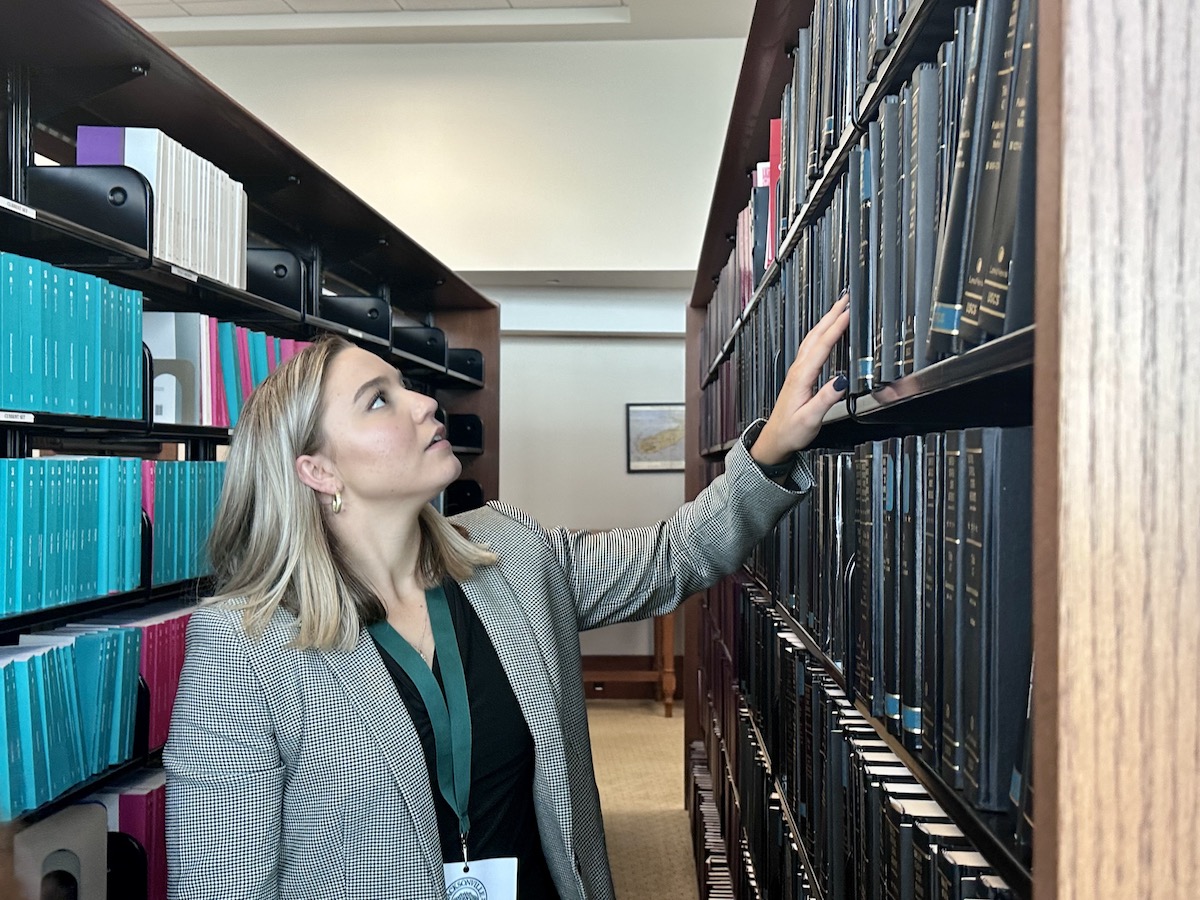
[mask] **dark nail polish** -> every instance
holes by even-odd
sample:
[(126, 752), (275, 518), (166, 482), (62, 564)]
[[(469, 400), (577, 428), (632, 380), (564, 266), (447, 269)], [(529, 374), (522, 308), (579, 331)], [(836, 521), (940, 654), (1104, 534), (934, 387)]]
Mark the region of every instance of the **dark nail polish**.
[(845, 391), (848, 385), (848, 380), (845, 374), (838, 374), (834, 381), (834, 389), (839, 392)]

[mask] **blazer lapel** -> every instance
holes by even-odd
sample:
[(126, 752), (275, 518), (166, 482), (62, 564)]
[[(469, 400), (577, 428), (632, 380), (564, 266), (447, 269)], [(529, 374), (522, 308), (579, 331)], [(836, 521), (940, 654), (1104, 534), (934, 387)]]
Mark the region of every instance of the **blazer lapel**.
[[(509, 583), (503, 576), (498, 565), (479, 569), (474, 577), (462, 583), (462, 588), (485, 628), (511, 684), (534, 741), (538, 761), (537, 774), (567, 772), (567, 760), (558, 707), (561, 700), (560, 685), (547, 668), (545, 655), (538, 642), (539, 638)], [(572, 824), (569, 786), (562, 777), (544, 777), (540, 786), (552, 803), (554, 815), (558, 820), (566, 854), (570, 855)]]
[(425, 758), (419, 737), (393, 681), (382, 661), (372, 639), (365, 629), (360, 629), (358, 643), (352, 652), (329, 652), (323, 655), (345, 692), (350, 703), (356, 707), (382, 755), (386, 759), (416, 826), (422, 848), (433, 872), (440, 876), (442, 869), (441, 849), (436, 817), (425, 768)]

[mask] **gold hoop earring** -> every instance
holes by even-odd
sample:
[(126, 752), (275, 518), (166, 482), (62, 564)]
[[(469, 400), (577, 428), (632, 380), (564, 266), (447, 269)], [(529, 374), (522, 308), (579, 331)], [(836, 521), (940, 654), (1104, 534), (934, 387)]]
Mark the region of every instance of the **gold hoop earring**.
[(335, 492), (333, 500), (331, 504), (331, 510), (334, 515), (339, 514), (342, 509), (342, 498), (340, 492)]

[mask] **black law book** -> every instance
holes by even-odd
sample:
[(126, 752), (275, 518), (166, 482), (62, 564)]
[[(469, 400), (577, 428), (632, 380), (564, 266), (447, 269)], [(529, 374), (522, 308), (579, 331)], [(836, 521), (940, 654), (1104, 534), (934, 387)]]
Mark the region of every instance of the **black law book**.
[(856, 275), (857, 284), (851, 286), (848, 330), (851, 364), (849, 372), (849, 392), (855, 396), (871, 390), (873, 379), (871, 296), (872, 247), (871, 232), (873, 213), (875, 169), (869, 135), (864, 135), (855, 151), (858, 164), (857, 182), (858, 188), (858, 221), (856, 232), (859, 238), (859, 257)]
[(913, 283), (911, 308), (907, 314), (905, 326), (911, 337), (911, 344), (906, 344), (905, 359), (908, 372), (924, 367), (926, 361), (937, 236), (939, 115), (940, 98), (938, 66), (926, 63), (917, 66), (914, 71), (911, 108), (912, 126), (912, 176), (910, 180), (913, 255), (912, 260)]
[(1015, 900), (1016, 894), (1011, 888), (999, 875), (986, 874), (979, 877), (976, 882), (976, 891), (974, 896), (980, 900)]
[(874, 298), (876, 331), (875, 344), (876, 387), (895, 381), (899, 376), (899, 367), (896, 353), (901, 279), (900, 265), (901, 153), (902, 140), (899, 96), (884, 97), (879, 109), (881, 156), (878, 228), (879, 249), (878, 276)]
[(983, 429), (970, 429), (965, 432), (963, 479), (960, 497), (963, 503), (961, 542), (962, 584), (957, 610), (958, 624), (961, 637), (961, 654), (959, 668), (960, 716), (958, 731), (962, 742), (963, 776), (965, 787), (971, 800), (977, 797), (979, 789), (978, 772), (981, 756), (987, 752), (981, 748), (981, 715), (983, 702), (984, 652), (983, 624), (984, 558), (984, 488)]
[(870, 359), (862, 361), (868, 389), (873, 390), (879, 386), (877, 379), (880, 367), (878, 351), (881, 339), (879, 306), (882, 289), (881, 241), (883, 158), (881, 119), (877, 118), (868, 123), (866, 137), (870, 170), (869, 186), (871, 197), (865, 222), (866, 238), (864, 265), (867, 275), (867, 287), (868, 303), (865, 313), (868, 321), (868, 344)]
[(825, 16), (823, 27), (819, 29), (827, 36), (823, 43), (825, 76), (823, 84), (824, 94), (822, 102), (823, 124), (821, 143), (822, 162), (828, 158), (837, 145), (839, 123), (837, 118), (840, 69), (837, 64), (837, 41), (836, 43), (838, 5), (833, 3), (823, 4)]
[(884, 717), (888, 731), (898, 737), (902, 736), (900, 705), (900, 628), (899, 595), (900, 518), (899, 503), (901, 439), (891, 438), (882, 442), (881, 477), (880, 488), (882, 496), (881, 511), (882, 515), (881, 542), (875, 549), (875, 560), (881, 569), (881, 626), (879, 630), (882, 646), (882, 686), (884, 694)]
[(938, 894), (939, 900), (971, 900), (979, 876), (995, 873), (984, 857), (976, 851), (954, 849), (939, 852), (937, 858), (937, 880), (939, 887)]
[(751, 200), (752, 206), (752, 224), (753, 228), (752, 239), (752, 280), (755, 291), (761, 285), (766, 268), (765, 264), (768, 239), (769, 207), (769, 186), (756, 186), (752, 188)]
[(855, 61), (854, 65), (856, 77), (854, 95), (855, 108), (860, 100), (865, 96), (869, 82), (870, 60), (870, 52), (868, 40), (870, 25), (870, 2), (858, 2), (853, 5), (854, 38), (853, 45), (855, 52)]
[(790, 208), (793, 213), (799, 209), (807, 192), (807, 159), (809, 108), (811, 97), (811, 74), (812, 30), (806, 27), (798, 31), (796, 48), (793, 53), (793, 117), (791, 159), (789, 170), (789, 186)]
[(923, 787), (916, 782), (911, 772), (897, 759), (895, 763), (869, 763), (863, 765), (856, 793), (857, 810), (860, 817), (861, 846), (859, 856), (859, 882), (862, 887), (859, 895), (865, 900), (883, 900), (883, 859), (882, 855), (883, 839), (883, 807), (885, 800), (884, 785), (892, 785), (898, 787), (903, 786), (903, 790), (923, 791)]
[(943, 567), (942, 610), (942, 675), (941, 680), (942, 704), (941, 775), (948, 785), (956, 789), (964, 787), (962, 748), (959, 726), (961, 714), (960, 663), (962, 650), (958, 611), (962, 587), (962, 561), (960, 536), (964, 534), (963, 513), (965, 509), (965, 434), (961, 431), (950, 431), (945, 434), (943, 506)]
[(940, 762), (942, 703), (941, 685), (942, 677), (942, 623), (944, 539), (944, 434), (932, 433), (924, 436), (922, 460), (924, 515), (921, 542), (921, 551), (923, 559), (921, 600), (922, 615), (921, 706), (921, 757), (934, 771), (938, 770)]
[(862, 443), (855, 448), (856, 540), (855, 598), (857, 608), (855, 640), (855, 694), (868, 708), (873, 716), (882, 719), (884, 712), (884, 696), (882, 686), (882, 661), (878, 636), (882, 621), (882, 568), (874, 558), (878, 548), (882, 546), (882, 442)]
[(900, 89), (900, 127), (901, 131), (900, 154), (900, 287), (896, 344), (897, 373), (901, 377), (912, 372), (913, 333), (912, 328), (915, 297), (915, 214), (913, 192), (916, 176), (914, 168), (913, 83), (910, 78)]
[(855, 608), (851, 583), (854, 569), (854, 557), (857, 537), (855, 531), (855, 481), (853, 455), (850, 451), (836, 454), (836, 481), (835, 514), (836, 532), (833, 537), (835, 548), (836, 581), (831, 614), (831, 638), (829, 651), (832, 659), (841, 666), (843, 672), (851, 672), (854, 662), (853, 628)]
[(1036, 113), (1036, 0), (1018, 0), (1020, 12), (1018, 24), (1023, 36), (1014, 49), (1015, 78), (1006, 126), (1003, 166), (997, 191), (996, 210), (986, 268), (985, 287), (980, 315), (981, 328), (988, 334), (997, 336), (1014, 331), (1033, 323), (1033, 280), (1035, 225)]
[(988, 62), (998, 57), (998, 42), (1003, 36), (1000, 8), (1005, 0), (977, 0), (973, 33), (965, 59), (968, 74), (963, 90), (963, 106), (955, 143), (954, 165), (941, 230), (936, 264), (928, 355), (931, 362), (961, 352), (960, 329), (962, 291), (969, 245), (969, 227), (973, 220), (976, 182), (981, 155), (979, 151), (980, 137), (989, 109), (988, 87), (993, 80), (989, 77), (995, 66)]
[(862, 248), (863, 234), (862, 230), (863, 222), (862, 210), (863, 198), (862, 180), (863, 152), (861, 146), (855, 146), (849, 153), (844, 183), (845, 213), (845, 250), (846, 272), (844, 287), (848, 290), (851, 300), (851, 320), (848, 326), (846, 341), (847, 348), (846, 369), (851, 381), (849, 392), (854, 395), (864, 392), (866, 387), (858, 372), (858, 360), (866, 354), (865, 332), (859, 319), (865, 298), (864, 293), (866, 282)]
[(883, 856), (884, 864), (885, 900), (914, 900), (913, 829), (917, 821), (949, 822), (949, 818), (937, 801), (891, 798), (885, 811)]
[(964, 346), (976, 346), (985, 338), (980, 323), (980, 313), (983, 300), (1001, 170), (1005, 152), (1005, 131), (1013, 83), (1014, 55), (1021, 39), (1018, 24), (1018, 0), (989, 0), (988, 16), (994, 18), (993, 40), (986, 48), (980, 62), (981, 70), (977, 86), (979, 97), (977, 101), (985, 113), (979, 117), (973, 152), (979, 159), (976, 165), (976, 185), (973, 206), (969, 213), (966, 239), (968, 248), (961, 300), (962, 309), (959, 334)]
[(791, 581), (791, 607), (798, 621), (804, 623), (811, 608), (812, 574), (811, 537), (813, 526), (813, 501), (810, 491), (794, 510), (791, 516), (791, 530), (790, 555), (792, 572)]
[(893, 802), (908, 803), (931, 803), (929, 793), (921, 785), (902, 780), (883, 781), (872, 799), (877, 808), (872, 811), (871, 828), (876, 830), (871, 847), (879, 862), (871, 871), (871, 876), (878, 884), (877, 894), (883, 900), (890, 900), (896, 890), (894, 862), (888, 829), (888, 816)]
[(807, 184), (815, 181), (821, 176), (821, 163), (820, 146), (823, 123), (822, 105), (823, 85), (826, 74), (823, 62), (823, 35), (821, 15), (821, 9), (819, 5), (814, 8), (811, 32), (813, 36), (810, 69), (810, 78), (809, 103), (806, 128), (807, 132), (806, 161)]
[(912, 835), (913, 881), (913, 900), (934, 900), (938, 895), (936, 864), (939, 852), (944, 849), (970, 849), (972, 844), (955, 823), (938, 820), (934, 821), (919, 821), (914, 824)]
[[(979, 676), (975, 685), (964, 682), (965, 706), (974, 705), (977, 715), (964, 735), (965, 763), (964, 774), (975, 805), (984, 810), (1005, 811), (1013, 771), (1021, 752), (1020, 731), (1026, 716), (1031, 658), (1032, 571), (1031, 508), (1032, 431), (1028, 428), (986, 428), (967, 431), (967, 479), (970, 486), (973, 462), (981, 493), (982, 527), (979, 537), (982, 575), (978, 592), (978, 643), (964, 643), (964, 653), (979, 658)], [(969, 602), (974, 575), (968, 565), (964, 589)], [(974, 552), (969, 541), (965, 551)], [(968, 537), (974, 528), (968, 525)]]
[(1014, 835), (1017, 852), (1028, 865), (1032, 854), (1033, 820), (1033, 698), (1032, 690), (1033, 671), (1031, 666), (1030, 683), (1030, 691), (1022, 740), (1022, 751), (1021, 764), (1018, 772), (1014, 772), (1014, 782), (1010, 790), (1010, 800), (1014, 807)]
[(920, 752), (922, 739), (923, 615), (922, 595), (924, 586), (922, 542), (924, 534), (925, 504), (924, 500), (923, 437), (909, 434), (902, 441), (899, 484), (900, 528), (899, 556), (900, 560), (899, 596), (900, 674), (900, 719), (904, 746), (915, 754)]
[(814, 549), (814, 559), (816, 566), (812, 612), (815, 621), (811, 631), (823, 651), (827, 650), (827, 612), (829, 605), (831, 570), (833, 555), (831, 536), (834, 530), (831, 497), (831, 456), (824, 452), (816, 457), (816, 468), (813, 472), (815, 483), (812, 493), (814, 498), (816, 530)]

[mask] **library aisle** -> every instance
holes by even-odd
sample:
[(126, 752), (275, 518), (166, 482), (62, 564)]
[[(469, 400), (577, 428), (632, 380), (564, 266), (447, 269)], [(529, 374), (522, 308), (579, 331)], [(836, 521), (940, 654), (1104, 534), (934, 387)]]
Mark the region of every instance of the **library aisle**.
[(661, 704), (650, 700), (602, 700), (587, 703), (596, 775), (601, 801), (616, 895), (621, 900), (696, 900), (697, 891), (688, 816), (684, 806), (683, 717), (664, 718)]

